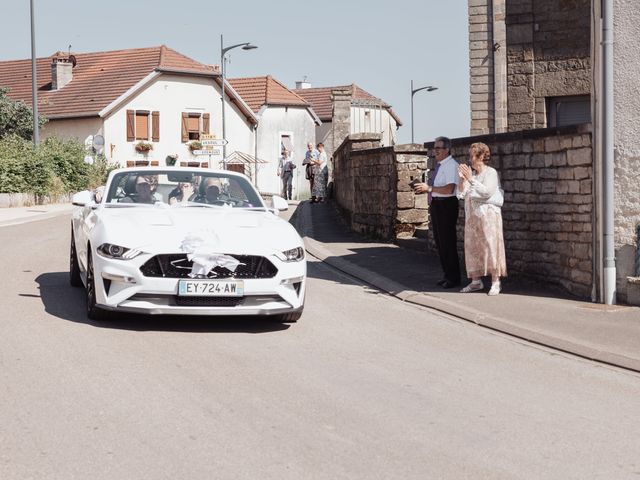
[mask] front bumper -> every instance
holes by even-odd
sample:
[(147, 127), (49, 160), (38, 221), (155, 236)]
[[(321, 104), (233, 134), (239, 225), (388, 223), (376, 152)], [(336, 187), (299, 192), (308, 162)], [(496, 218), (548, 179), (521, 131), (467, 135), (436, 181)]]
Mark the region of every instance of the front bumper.
[(108, 259), (94, 252), (94, 273), (96, 281), (96, 302), (98, 307), (106, 310), (150, 314), (222, 316), (255, 315), (272, 315), (294, 313), (303, 310), (306, 281), (306, 259), (299, 262), (283, 262), (274, 256), (267, 257), (276, 267), (278, 271), (274, 278), (244, 279), (244, 294), (234, 306), (224, 305), (181, 305), (178, 296), (178, 278), (144, 277), (139, 268), (153, 255), (143, 254), (131, 260)]

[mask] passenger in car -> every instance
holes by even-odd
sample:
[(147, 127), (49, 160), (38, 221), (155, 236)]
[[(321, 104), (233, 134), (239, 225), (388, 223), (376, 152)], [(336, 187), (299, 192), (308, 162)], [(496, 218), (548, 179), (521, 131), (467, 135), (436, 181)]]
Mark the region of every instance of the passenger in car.
[[(155, 182), (155, 188), (157, 188), (158, 181), (156, 176), (152, 175), (143, 176), (141, 175), (136, 177), (132, 177), (126, 180), (125, 191), (128, 195), (119, 202), (126, 203), (139, 203), (152, 204), (156, 201), (162, 201), (157, 199), (153, 190), (153, 185)], [(131, 189), (132, 183), (134, 186), (134, 190)]]
[(182, 202), (194, 201), (196, 196), (193, 184), (189, 182), (180, 182), (176, 188), (172, 190), (169, 194), (168, 200), (171, 205)]

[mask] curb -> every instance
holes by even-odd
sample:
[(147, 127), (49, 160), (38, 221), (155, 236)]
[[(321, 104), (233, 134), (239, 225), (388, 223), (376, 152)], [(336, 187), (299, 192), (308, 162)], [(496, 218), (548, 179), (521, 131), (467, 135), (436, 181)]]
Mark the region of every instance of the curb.
[(306, 210), (307, 205), (303, 204), (301, 213), (296, 219), (297, 227), (303, 238), (307, 252), (312, 256), (344, 273), (348, 274), (405, 302), (433, 309), (480, 326), (555, 350), (571, 354), (582, 358), (640, 373), (640, 360), (611, 352), (604, 351), (594, 347), (565, 338), (555, 337), (543, 332), (522, 327), (505, 318), (484, 313), (426, 293), (410, 290), (400, 284), (367, 269), (353, 264), (339, 257), (334, 257), (330, 251), (319, 242), (312, 238), (313, 232)]

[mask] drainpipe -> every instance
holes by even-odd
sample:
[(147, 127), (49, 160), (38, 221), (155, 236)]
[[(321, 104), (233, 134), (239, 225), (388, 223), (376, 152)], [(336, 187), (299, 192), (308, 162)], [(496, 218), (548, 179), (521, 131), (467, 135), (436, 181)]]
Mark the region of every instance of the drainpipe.
[(602, 112), (602, 117), (603, 177), (603, 250), (604, 264), (603, 268), (604, 282), (604, 303), (609, 305), (616, 304), (616, 277), (614, 227), (614, 100), (613, 90), (614, 86), (613, 71), (614, 60), (613, 53), (613, 0), (604, 0), (602, 16), (602, 99), (603, 103)]
[(258, 159), (257, 155), (258, 151), (258, 124), (257, 122), (254, 126), (254, 185), (258, 190), (258, 182), (257, 178), (258, 172)]

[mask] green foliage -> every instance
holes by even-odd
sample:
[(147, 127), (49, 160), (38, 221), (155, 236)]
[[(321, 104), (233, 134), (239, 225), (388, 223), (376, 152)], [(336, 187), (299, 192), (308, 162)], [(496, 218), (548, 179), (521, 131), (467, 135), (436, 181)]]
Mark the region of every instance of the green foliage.
[[(31, 108), (22, 101), (14, 101), (7, 96), (9, 89), (5, 87), (0, 87), (0, 139), (13, 135), (16, 135), (24, 139), (29, 140), (33, 138), (33, 113)], [(47, 121), (45, 117), (39, 116), (39, 122), (40, 126), (44, 125)]]
[(47, 139), (37, 148), (30, 142), (14, 134), (0, 140), (0, 193), (12, 193), (29, 192), (39, 195), (51, 195), (75, 192), (98, 186), (105, 183), (108, 174), (115, 166), (108, 163), (104, 157), (98, 157), (91, 166), (84, 162), (86, 151), (84, 145), (74, 140), (63, 140), (52, 137)]

